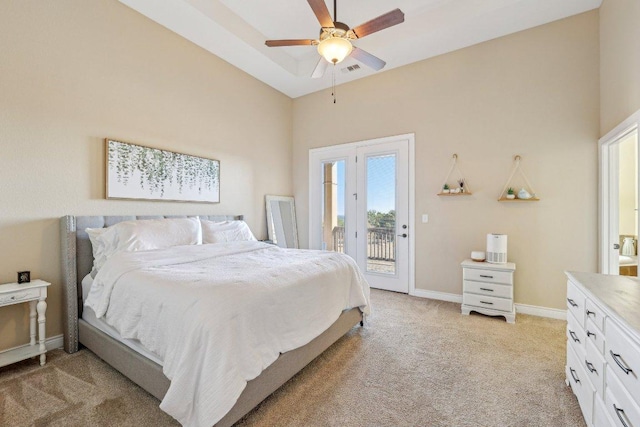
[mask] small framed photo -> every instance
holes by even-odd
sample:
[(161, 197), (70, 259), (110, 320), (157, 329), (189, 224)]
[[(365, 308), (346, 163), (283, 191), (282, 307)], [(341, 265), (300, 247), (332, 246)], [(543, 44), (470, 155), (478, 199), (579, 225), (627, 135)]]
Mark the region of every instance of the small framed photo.
[(23, 272), (18, 272), (18, 284), (29, 283), (30, 281), (30, 271), (21, 271)]

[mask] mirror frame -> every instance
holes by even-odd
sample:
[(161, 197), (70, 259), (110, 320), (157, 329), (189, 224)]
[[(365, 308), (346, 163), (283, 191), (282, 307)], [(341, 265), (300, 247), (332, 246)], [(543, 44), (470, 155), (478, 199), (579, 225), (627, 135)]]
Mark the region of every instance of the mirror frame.
[[(284, 196), (266, 195), (265, 198), (267, 226), (268, 236), (270, 241), (280, 247), (291, 248), (299, 248), (297, 228), (297, 222), (296, 218), (294, 197), (288, 196)], [(292, 222), (293, 245), (283, 245), (279, 243), (277, 237), (276, 224), (274, 221), (274, 212), (271, 206), (272, 202), (284, 202), (289, 205)]]

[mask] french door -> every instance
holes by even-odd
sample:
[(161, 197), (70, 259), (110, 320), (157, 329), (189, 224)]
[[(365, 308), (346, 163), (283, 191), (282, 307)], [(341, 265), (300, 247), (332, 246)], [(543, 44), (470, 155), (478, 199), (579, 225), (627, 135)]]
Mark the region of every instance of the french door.
[(412, 225), (410, 221), (410, 174), (412, 170), (409, 160), (409, 154), (413, 139), (412, 134), (352, 144), (341, 145), (310, 150), (310, 248), (336, 251), (348, 254), (355, 260), (371, 286), (375, 288), (407, 293), (410, 288), (410, 274), (412, 237)]

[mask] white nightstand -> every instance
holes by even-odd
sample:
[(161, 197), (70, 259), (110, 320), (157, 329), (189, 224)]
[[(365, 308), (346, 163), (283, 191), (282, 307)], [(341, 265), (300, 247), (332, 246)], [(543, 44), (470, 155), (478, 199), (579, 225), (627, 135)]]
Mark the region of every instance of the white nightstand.
[(467, 315), (472, 311), (492, 316), (504, 316), (508, 323), (515, 323), (515, 308), (513, 300), (513, 289), (514, 283), (513, 278), (516, 267), (515, 263), (495, 264), (483, 262), (477, 262), (467, 259), (461, 263), (463, 270), (463, 295), (462, 314)]
[[(0, 367), (32, 357), (40, 355), (40, 365), (44, 365), (46, 361), (45, 333), (47, 288), (51, 284), (41, 280), (34, 280), (30, 282), (22, 284), (12, 283), (0, 285), (0, 307), (21, 303), (29, 302), (30, 310), (30, 345), (9, 350), (0, 353)], [(36, 344), (36, 314), (38, 325), (38, 341)]]

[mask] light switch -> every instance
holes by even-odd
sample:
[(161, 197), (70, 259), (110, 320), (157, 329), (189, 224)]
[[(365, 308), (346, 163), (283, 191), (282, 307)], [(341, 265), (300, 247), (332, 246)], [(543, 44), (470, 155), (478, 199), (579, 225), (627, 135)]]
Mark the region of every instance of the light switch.
[(422, 223), (428, 223), (428, 214), (422, 214)]

